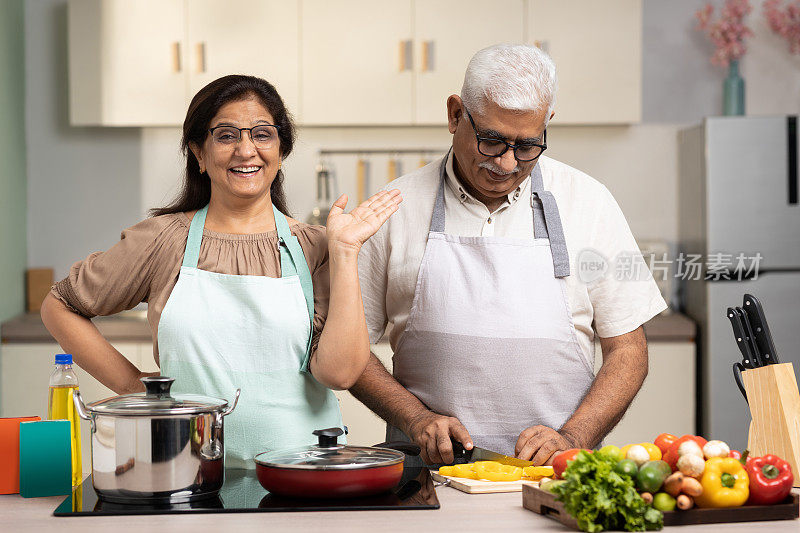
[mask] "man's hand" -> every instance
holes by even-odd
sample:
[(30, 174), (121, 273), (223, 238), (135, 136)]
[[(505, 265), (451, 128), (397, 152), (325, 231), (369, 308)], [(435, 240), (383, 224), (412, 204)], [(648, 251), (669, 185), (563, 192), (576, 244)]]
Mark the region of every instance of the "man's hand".
[(547, 426), (537, 425), (523, 430), (519, 437), (515, 446), (515, 454), (519, 459), (530, 460), (536, 465), (551, 464), (553, 457), (558, 453), (573, 448), (579, 447), (568, 437)]
[(461, 443), (466, 450), (472, 449), (473, 445), (469, 433), (457, 418), (449, 417), (428, 411), (416, 417), (409, 423), (408, 432), (409, 437), (421, 448), (420, 456), (425, 464), (451, 464), (454, 460), (454, 456), (451, 438)]

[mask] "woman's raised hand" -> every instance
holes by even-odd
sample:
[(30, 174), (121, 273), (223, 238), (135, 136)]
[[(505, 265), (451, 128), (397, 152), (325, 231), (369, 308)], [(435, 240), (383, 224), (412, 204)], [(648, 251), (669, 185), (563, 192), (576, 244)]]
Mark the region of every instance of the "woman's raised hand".
[(333, 204), (327, 218), (327, 234), (329, 246), (340, 245), (351, 247), (357, 251), (384, 223), (397, 210), (402, 199), (400, 191), (395, 189), (391, 191), (382, 191), (374, 195), (348, 213), (344, 212), (348, 199), (347, 195), (343, 194)]

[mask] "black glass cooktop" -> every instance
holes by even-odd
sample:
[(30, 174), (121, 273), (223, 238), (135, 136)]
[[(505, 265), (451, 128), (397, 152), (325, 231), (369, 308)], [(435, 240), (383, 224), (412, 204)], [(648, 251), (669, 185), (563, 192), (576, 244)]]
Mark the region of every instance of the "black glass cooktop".
[(415, 467), (405, 467), (400, 483), (392, 491), (367, 497), (323, 500), (319, 499), (297, 499), (277, 496), (269, 493), (259, 484), (254, 470), (227, 470), (224, 484), (217, 497), (179, 504), (138, 505), (107, 502), (99, 499), (93, 488), (90, 476), (66, 498), (54, 512), (54, 516), (134, 515), (147, 514), (200, 513), (249, 512), (281, 512), (304, 511), (438, 509), (439, 503), (429, 471), (425, 468)]

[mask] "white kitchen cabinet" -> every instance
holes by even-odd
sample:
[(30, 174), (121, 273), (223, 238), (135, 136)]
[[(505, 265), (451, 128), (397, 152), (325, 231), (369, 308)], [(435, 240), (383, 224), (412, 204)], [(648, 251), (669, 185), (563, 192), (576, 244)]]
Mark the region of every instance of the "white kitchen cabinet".
[(414, 68), (411, 1), (367, 0), (303, 0), (301, 10), (302, 34), (302, 91), (300, 111), (303, 123), (313, 125), (408, 124), (412, 121)]
[(556, 64), (558, 79), (558, 89), (553, 124), (622, 124), (635, 123), (641, 121), (642, 91), (642, 0), (605, 0), (601, 2), (582, 0), (528, 0), (528, 43), (538, 45), (548, 52)]
[(211, 81), (226, 74), (250, 74), (265, 78), (275, 85), (291, 111), (296, 112), (299, 99), (299, 73), (298, 0), (232, 0), (224, 2), (205, 0), (68, 0), (70, 119), (72, 125), (137, 126), (182, 125), (192, 95)]
[[(54, 366), (54, 355), (63, 351), (56, 342), (43, 342), (39, 343), (8, 343), (0, 344), (0, 417), (38, 416), (46, 421), (49, 386), (49, 378)], [(151, 343), (135, 342), (114, 342), (113, 346), (138, 368), (143, 371), (153, 371), (158, 369), (153, 362)], [(113, 391), (104, 386), (78, 366), (74, 365), (82, 397), (85, 404), (116, 395)], [(82, 421), (81, 425), (83, 472), (87, 473), (91, 471), (90, 452), (90, 428), (88, 422)]]
[[(649, 362), (649, 372), (642, 387), (623, 418), (604, 440), (605, 444), (623, 445), (633, 443), (652, 441), (660, 434), (665, 432), (677, 435), (696, 434), (696, 397), (695, 374), (696, 347), (693, 341), (683, 342), (648, 342)], [(596, 365), (598, 369), (602, 359), (598, 341), (596, 347)]]
[(72, 125), (98, 125), (117, 126), (182, 124), (186, 108), (187, 92), (185, 26), (185, 0), (70, 0), (68, 6), (68, 38), (70, 121)]
[(211, 81), (228, 74), (247, 74), (264, 78), (275, 86), (289, 110), (297, 116), (299, 100), (299, 5), (297, 1), (274, 0), (191, 0), (187, 9), (187, 41), (189, 49), (189, 96), (191, 97)]
[(446, 100), (450, 94), (460, 94), (467, 64), (476, 51), (496, 43), (519, 43), (524, 41), (524, 0), (498, 0), (491, 2), (480, 0), (419, 0), (414, 3), (414, 45), (417, 50), (415, 107), (414, 123), (422, 125), (431, 124), (443, 124), (447, 123)]

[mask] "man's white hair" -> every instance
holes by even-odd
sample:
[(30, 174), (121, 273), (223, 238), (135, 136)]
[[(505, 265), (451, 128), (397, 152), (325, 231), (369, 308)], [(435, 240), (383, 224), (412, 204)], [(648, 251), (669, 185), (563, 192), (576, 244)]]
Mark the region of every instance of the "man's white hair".
[(554, 106), (557, 87), (556, 68), (551, 58), (537, 47), (528, 45), (506, 44), (497, 44), (478, 51), (471, 59), (467, 67), (460, 97), (469, 110), (483, 111), (487, 100), (493, 102), (503, 109), (523, 111), (538, 111), (547, 110), (545, 124), (548, 122)]

